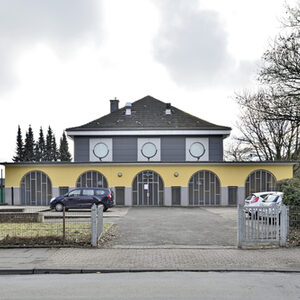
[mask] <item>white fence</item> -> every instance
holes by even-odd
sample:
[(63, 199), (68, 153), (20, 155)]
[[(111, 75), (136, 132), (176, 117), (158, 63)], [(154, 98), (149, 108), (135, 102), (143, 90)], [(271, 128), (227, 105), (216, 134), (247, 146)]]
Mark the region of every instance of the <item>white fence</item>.
[(241, 248), (244, 244), (248, 243), (254, 244), (271, 243), (278, 244), (281, 246), (285, 246), (288, 233), (288, 210), (286, 206), (282, 205), (283, 206), (274, 206), (270, 207), (260, 206), (256, 207), (238, 206), (238, 219), (237, 242), (239, 248)]

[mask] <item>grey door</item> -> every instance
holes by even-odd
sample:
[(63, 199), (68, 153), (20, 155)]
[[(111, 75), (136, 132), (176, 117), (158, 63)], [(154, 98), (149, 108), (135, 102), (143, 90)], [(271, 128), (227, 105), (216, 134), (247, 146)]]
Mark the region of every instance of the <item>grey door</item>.
[(120, 187), (116, 187), (115, 190), (116, 190), (115, 197), (115, 201), (116, 205), (125, 205), (125, 187), (121, 187), (123, 186)]
[(237, 205), (237, 186), (229, 186), (228, 189), (228, 204), (231, 205)]
[(163, 205), (164, 189), (164, 185), (162, 180), (159, 174), (153, 171), (146, 170), (140, 173), (136, 176), (133, 182), (132, 190), (133, 194), (133, 205), (142, 206), (159, 206)]
[(181, 205), (181, 187), (179, 186), (172, 186), (172, 205)]

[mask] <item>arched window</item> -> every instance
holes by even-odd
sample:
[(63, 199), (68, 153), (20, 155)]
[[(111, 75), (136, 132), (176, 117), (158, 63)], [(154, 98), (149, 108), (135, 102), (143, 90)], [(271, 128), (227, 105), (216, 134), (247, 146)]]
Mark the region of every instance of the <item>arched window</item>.
[(51, 198), (52, 198), (52, 184), (50, 179), (44, 172), (40, 171), (32, 171), (23, 176), (20, 184), (21, 196), (21, 205), (39, 205), (48, 206)]
[(220, 191), (220, 181), (218, 177), (213, 172), (205, 170), (197, 172), (193, 174), (189, 181), (189, 205), (194, 206), (218, 205), (220, 205), (221, 192)]
[(76, 187), (92, 187), (107, 188), (108, 186), (107, 180), (106, 179), (104, 175), (97, 171), (88, 171), (86, 172), (81, 174), (77, 180), (76, 185)]
[(164, 184), (162, 179), (160, 175), (153, 171), (147, 170), (141, 172), (137, 174), (133, 181), (132, 185), (133, 199), (133, 205), (142, 206), (159, 206), (163, 205), (164, 193)]
[(271, 191), (277, 190), (276, 189), (276, 179), (274, 175), (268, 171), (266, 170), (256, 170), (249, 174), (248, 176), (245, 183), (245, 195), (246, 197), (256, 192)]

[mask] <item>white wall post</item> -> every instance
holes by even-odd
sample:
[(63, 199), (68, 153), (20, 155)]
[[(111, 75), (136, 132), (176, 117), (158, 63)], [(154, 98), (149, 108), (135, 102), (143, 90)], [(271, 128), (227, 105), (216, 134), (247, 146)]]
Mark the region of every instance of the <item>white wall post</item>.
[(98, 242), (97, 235), (97, 211), (96, 206), (94, 203), (91, 209), (91, 243), (92, 247), (97, 247)]
[(103, 205), (98, 205), (97, 212), (97, 241), (98, 241), (103, 231)]
[(244, 214), (243, 207), (242, 205), (237, 205), (237, 212), (238, 216), (237, 225), (237, 246), (238, 248), (242, 248), (243, 236), (244, 229), (243, 214)]
[(287, 209), (285, 205), (282, 205), (281, 209), (280, 218), (280, 246), (286, 246), (286, 242), (288, 233), (288, 222), (287, 213)]

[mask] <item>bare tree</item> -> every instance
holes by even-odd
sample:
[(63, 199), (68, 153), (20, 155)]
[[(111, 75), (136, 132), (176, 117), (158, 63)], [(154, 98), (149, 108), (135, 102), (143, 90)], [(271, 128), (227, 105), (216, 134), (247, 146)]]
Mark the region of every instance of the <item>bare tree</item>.
[(255, 155), (252, 148), (250, 147), (245, 146), (242, 142), (236, 138), (235, 138), (230, 142), (232, 143), (228, 144), (224, 153), (225, 159), (226, 160), (238, 162), (243, 161), (251, 161)]
[(268, 94), (265, 89), (254, 93), (248, 93), (246, 92), (242, 95), (237, 95), (236, 99), (241, 108), (241, 116), (238, 126), (241, 132), (241, 135), (238, 139), (243, 145), (250, 148), (254, 152), (254, 156), (261, 160), (293, 160), (299, 158), (300, 154), (300, 124), (295, 120), (291, 120), (279, 118), (270, 115), (269, 111), (267, 111), (266, 107), (272, 105), (272, 94)]
[(262, 58), (263, 64), (262, 68), (259, 74), (259, 81), (265, 85), (271, 90), (272, 96), (272, 104), (267, 110), (268, 114), (276, 115), (277, 118), (294, 120), (300, 123), (300, 2), (294, 7), (286, 7), (287, 11), (285, 19), (282, 21), (283, 27), (282, 31), (275, 39), (269, 50), (265, 52)]

